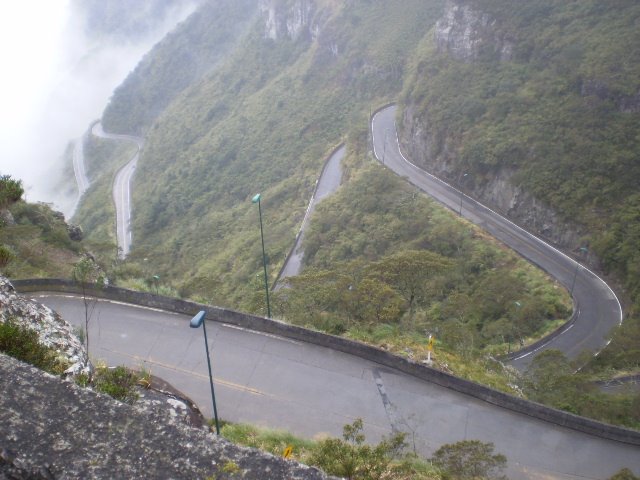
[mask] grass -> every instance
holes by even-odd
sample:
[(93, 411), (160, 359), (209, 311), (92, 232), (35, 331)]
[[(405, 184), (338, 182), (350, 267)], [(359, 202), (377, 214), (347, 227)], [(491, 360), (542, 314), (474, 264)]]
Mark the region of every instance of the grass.
[[(317, 456), (324, 440), (308, 440), (297, 437), (285, 431), (262, 428), (250, 425), (225, 423), (221, 429), (221, 435), (232, 442), (241, 445), (259, 449), (277, 456), (282, 456), (286, 448), (291, 447), (292, 451), (290, 459), (303, 463), (313, 465), (312, 459)], [(383, 477), (370, 477), (358, 475), (352, 478), (384, 478), (390, 480), (438, 480), (442, 478), (441, 473), (427, 461), (411, 455), (401, 455), (393, 459), (384, 472)], [(339, 451), (332, 452), (338, 457)]]
[(26, 362), (40, 369), (55, 375), (61, 375), (69, 366), (66, 360), (62, 359), (56, 350), (40, 343), (37, 332), (19, 324), (16, 320), (11, 318), (4, 322), (0, 322), (0, 351), (19, 360)]

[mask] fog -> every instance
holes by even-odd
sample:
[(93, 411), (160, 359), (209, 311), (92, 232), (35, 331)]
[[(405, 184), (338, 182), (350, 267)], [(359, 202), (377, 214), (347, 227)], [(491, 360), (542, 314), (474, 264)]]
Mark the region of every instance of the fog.
[[(178, 10), (169, 11), (161, 22), (134, 42), (100, 35), (93, 39), (85, 33), (83, 19), (73, 10), (69, 0), (14, 0), (10, 5), (4, 4), (0, 27), (0, 57), (4, 63), (0, 84), (0, 172), (22, 180), (28, 201), (44, 201), (69, 214), (76, 199), (61, 191), (64, 173), (63, 154), (70, 141), (81, 136), (92, 121), (100, 117), (113, 91), (124, 79), (146, 52), (181, 20), (194, 10), (192, 5), (184, 5)], [(133, 9), (137, 2), (130, 2)]]

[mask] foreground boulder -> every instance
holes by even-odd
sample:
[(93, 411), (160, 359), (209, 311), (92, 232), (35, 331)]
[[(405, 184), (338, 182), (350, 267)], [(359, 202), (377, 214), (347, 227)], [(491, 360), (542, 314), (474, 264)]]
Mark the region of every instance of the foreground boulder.
[(72, 326), (50, 308), (17, 294), (13, 286), (7, 278), (0, 276), (0, 322), (12, 320), (21, 325), (37, 332), (40, 343), (56, 350), (57, 354), (70, 366), (63, 372), (67, 376), (88, 373), (90, 369), (90, 364), (84, 347), (78, 338), (73, 332)]
[(237, 446), (202, 429), (195, 429), (179, 422), (171, 423), (166, 422), (166, 413), (145, 412), (48, 374), (7, 356), (0, 354), (0, 450), (0, 479), (63, 479), (154, 478), (178, 479), (211, 478), (218, 480), (236, 478), (251, 480), (266, 479), (313, 480), (327, 479), (326, 475), (316, 469), (251, 449)]

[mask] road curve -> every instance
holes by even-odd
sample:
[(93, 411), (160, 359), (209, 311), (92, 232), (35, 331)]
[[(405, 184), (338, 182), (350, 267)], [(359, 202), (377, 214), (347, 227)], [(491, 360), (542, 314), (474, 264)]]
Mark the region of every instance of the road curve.
[[(429, 457), (441, 444), (470, 439), (494, 442), (497, 451), (507, 456), (509, 463), (507, 474), (511, 479), (606, 479), (624, 466), (640, 473), (640, 447), (592, 436), (511, 411), (355, 356), (311, 344), (215, 322), (208, 322), (207, 326), (215, 383), (218, 411), (223, 419), (283, 429), (308, 438), (324, 434), (340, 435), (343, 425), (363, 417), (368, 440), (375, 441), (394, 431), (404, 431), (419, 453)], [(145, 368), (168, 381), (193, 399), (207, 416), (212, 416), (211, 402), (203, 337), (200, 329), (189, 329), (189, 317), (138, 306), (99, 300), (93, 314), (89, 329), (92, 358), (105, 360), (110, 365), (121, 364)], [(84, 309), (81, 297), (44, 294), (34, 297), (57, 311), (73, 325), (84, 325)]]
[(75, 178), (78, 190), (78, 194), (76, 199), (70, 209), (67, 215), (68, 218), (73, 217), (78, 206), (81, 198), (88, 189), (90, 185), (90, 182), (86, 174), (84, 159), (84, 136), (75, 140), (73, 143), (72, 164)]
[(144, 143), (143, 139), (137, 136), (117, 134), (111, 134), (104, 131), (100, 122), (97, 122), (92, 129), (92, 134), (98, 137), (113, 140), (132, 142), (137, 145), (137, 151), (130, 161), (119, 170), (115, 177), (112, 193), (116, 211), (116, 234), (119, 253), (120, 258), (124, 258), (128, 255), (132, 241), (131, 224), (131, 181), (135, 171), (140, 152)]
[(304, 252), (301, 247), (306, 227), (308, 226), (310, 216), (315, 209), (317, 203), (337, 190), (341, 183), (342, 177), (342, 172), (341, 163), (346, 151), (346, 147), (341, 144), (329, 157), (324, 166), (315, 188), (292, 249), (285, 262), (274, 284), (274, 291), (282, 286), (281, 280), (288, 277), (292, 277), (298, 275), (302, 267), (302, 263)]
[(527, 259), (547, 272), (572, 291), (576, 313), (572, 324), (561, 334), (541, 345), (535, 350), (514, 358), (510, 363), (521, 371), (527, 367), (535, 353), (550, 348), (562, 350), (569, 358), (576, 358), (583, 350), (596, 354), (608, 344), (612, 329), (622, 323), (623, 314), (621, 305), (613, 290), (597, 275), (565, 254), (450, 185), (411, 163), (401, 152), (395, 123), (396, 105), (381, 109), (372, 117), (371, 125), (375, 157), (392, 171), (403, 177), (447, 207), (479, 226)]

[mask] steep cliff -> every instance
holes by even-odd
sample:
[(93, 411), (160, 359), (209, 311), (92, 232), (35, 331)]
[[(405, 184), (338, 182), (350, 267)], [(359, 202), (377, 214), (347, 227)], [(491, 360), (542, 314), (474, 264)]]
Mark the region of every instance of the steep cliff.
[(621, 202), (627, 202), (635, 192), (630, 179), (639, 177), (640, 172), (632, 160), (638, 153), (637, 123), (640, 85), (638, 78), (638, 50), (623, 47), (635, 43), (639, 10), (636, 2), (620, 1), (616, 9), (598, 2), (537, 0), (529, 2), (509, 2), (505, 0), (449, 0), (434, 30), (431, 45), (415, 56), (416, 75), (405, 84), (404, 109), (401, 124), (402, 145), (413, 160), (506, 214), (529, 229), (572, 251), (593, 241), (593, 252), (602, 255), (598, 235), (614, 218)]

